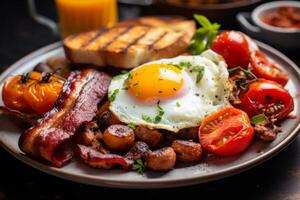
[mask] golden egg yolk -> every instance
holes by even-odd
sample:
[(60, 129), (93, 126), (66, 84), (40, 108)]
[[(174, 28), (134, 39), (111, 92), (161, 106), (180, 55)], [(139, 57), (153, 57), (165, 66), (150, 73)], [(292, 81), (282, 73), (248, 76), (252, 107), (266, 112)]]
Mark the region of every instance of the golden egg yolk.
[(125, 84), (126, 89), (128, 89), (129, 93), (136, 98), (142, 101), (155, 100), (163, 100), (173, 96), (178, 92), (183, 85), (184, 80), (182, 76), (181, 70), (174, 66), (166, 64), (149, 64), (140, 67), (130, 72)]

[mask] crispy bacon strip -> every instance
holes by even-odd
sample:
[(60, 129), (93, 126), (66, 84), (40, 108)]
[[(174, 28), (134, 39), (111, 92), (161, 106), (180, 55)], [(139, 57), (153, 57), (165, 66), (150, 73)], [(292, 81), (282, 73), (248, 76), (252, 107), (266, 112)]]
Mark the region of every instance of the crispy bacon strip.
[(122, 166), (123, 169), (130, 169), (133, 163), (132, 161), (125, 158), (119, 155), (113, 154), (104, 154), (97, 151), (89, 147), (83, 145), (77, 144), (77, 151), (79, 155), (88, 165), (98, 168), (111, 169), (113, 166), (118, 165)]
[(111, 77), (104, 73), (93, 69), (86, 69), (81, 71), (75, 71), (71, 73), (68, 79), (65, 83), (62, 91), (53, 109), (50, 111), (32, 127), (21, 135), (19, 142), (20, 149), (27, 154), (32, 156), (42, 158), (51, 162), (54, 166), (59, 167), (72, 158), (72, 152), (65, 146), (72, 138), (77, 129), (84, 123), (90, 122), (93, 119), (97, 112), (97, 105), (106, 94), (111, 80)]
[(21, 120), (24, 122), (28, 123), (28, 124), (32, 125), (36, 123), (39, 117), (39, 116), (33, 113), (24, 113), (14, 110), (12, 110), (8, 108), (1, 106), (0, 107), (0, 113), (7, 114), (5, 115), (12, 116)]

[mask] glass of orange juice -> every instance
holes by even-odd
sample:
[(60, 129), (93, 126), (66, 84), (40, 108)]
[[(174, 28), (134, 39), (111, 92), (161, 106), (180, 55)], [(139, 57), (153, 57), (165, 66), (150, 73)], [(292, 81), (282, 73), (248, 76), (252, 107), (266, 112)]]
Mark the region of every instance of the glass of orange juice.
[(55, 31), (59, 26), (59, 31), (62, 38), (64, 38), (72, 34), (88, 31), (105, 27), (109, 27), (113, 26), (116, 22), (118, 17), (117, 14), (117, 0), (55, 0), (56, 6), (58, 13), (59, 21), (58, 26), (51, 20), (37, 13), (35, 9), (35, 4), (34, 0), (28, 0), (30, 14), (36, 21), (45, 25), (46, 25)]

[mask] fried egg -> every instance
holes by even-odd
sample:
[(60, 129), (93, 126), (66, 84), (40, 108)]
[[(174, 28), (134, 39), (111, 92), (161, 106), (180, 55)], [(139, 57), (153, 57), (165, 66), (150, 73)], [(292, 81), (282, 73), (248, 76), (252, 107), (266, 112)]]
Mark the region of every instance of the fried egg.
[(198, 127), (203, 118), (230, 104), (228, 100), (232, 87), (228, 78), (227, 66), (223, 58), (211, 50), (209, 50), (198, 56), (181, 56), (169, 59), (162, 59), (147, 63), (135, 68), (128, 73), (114, 77), (109, 87), (108, 95), (110, 102), (109, 108), (120, 121), (137, 125), (145, 126), (152, 129), (164, 129), (174, 132), (178, 132), (181, 128)]

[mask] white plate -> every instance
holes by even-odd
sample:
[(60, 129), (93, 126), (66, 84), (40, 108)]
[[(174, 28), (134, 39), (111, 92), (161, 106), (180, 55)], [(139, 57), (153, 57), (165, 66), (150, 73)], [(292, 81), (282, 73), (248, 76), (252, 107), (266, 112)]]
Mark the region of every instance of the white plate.
[[(143, 176), (136, 172), (117, 170), (104, 170), (91, 168), (79, 160), (75, 158), (67, 165), (61, 168), (55, 168), (32, 159), (24, 155), (20, 150), (18, 146), (18, 139), (23, 130), (17, 126), (13, 119), (0, 115), (0, 143), (5, 149), (18, 159), (35, 168), (58, 177), (78, 182), (102, 186), (126, 188), (157, 188), (181, 186), (201, 183), (223, 178), (243, 171), (259, 164), (265, 161), (275, 155), (292, 142), (298, 133), (300, 119), (287, 120), (282, 124), (283, 132), (271, 143), (265, 143), (256, 139), (248, 150), (244, 153), (238, 156), (225, 158), (211, 157), (207, 158), (198, 164), (190, 165), (178, 164), (174, 170), (166, 173), (148, 172)], [(14, 64), (0, 76), (1, 83), (10, 75), (20, 74), (31, 70), (37, 63), (42, 62), (51, 56), (64, 54), (60, 43), (55, 43), (30, 54)], [(300, 72), (296, 65), (286, 57), (272, 48), (259, 42), (258, 43), (261, 49), (265, 53), (280, 64), (290, 75), (290, 81), (286, 86), (293, 96), (300, 92)], [(299, 105), (300, 101), (299, 98), (295, 98), (295, 107), (294, 114), (300, 115)]]

